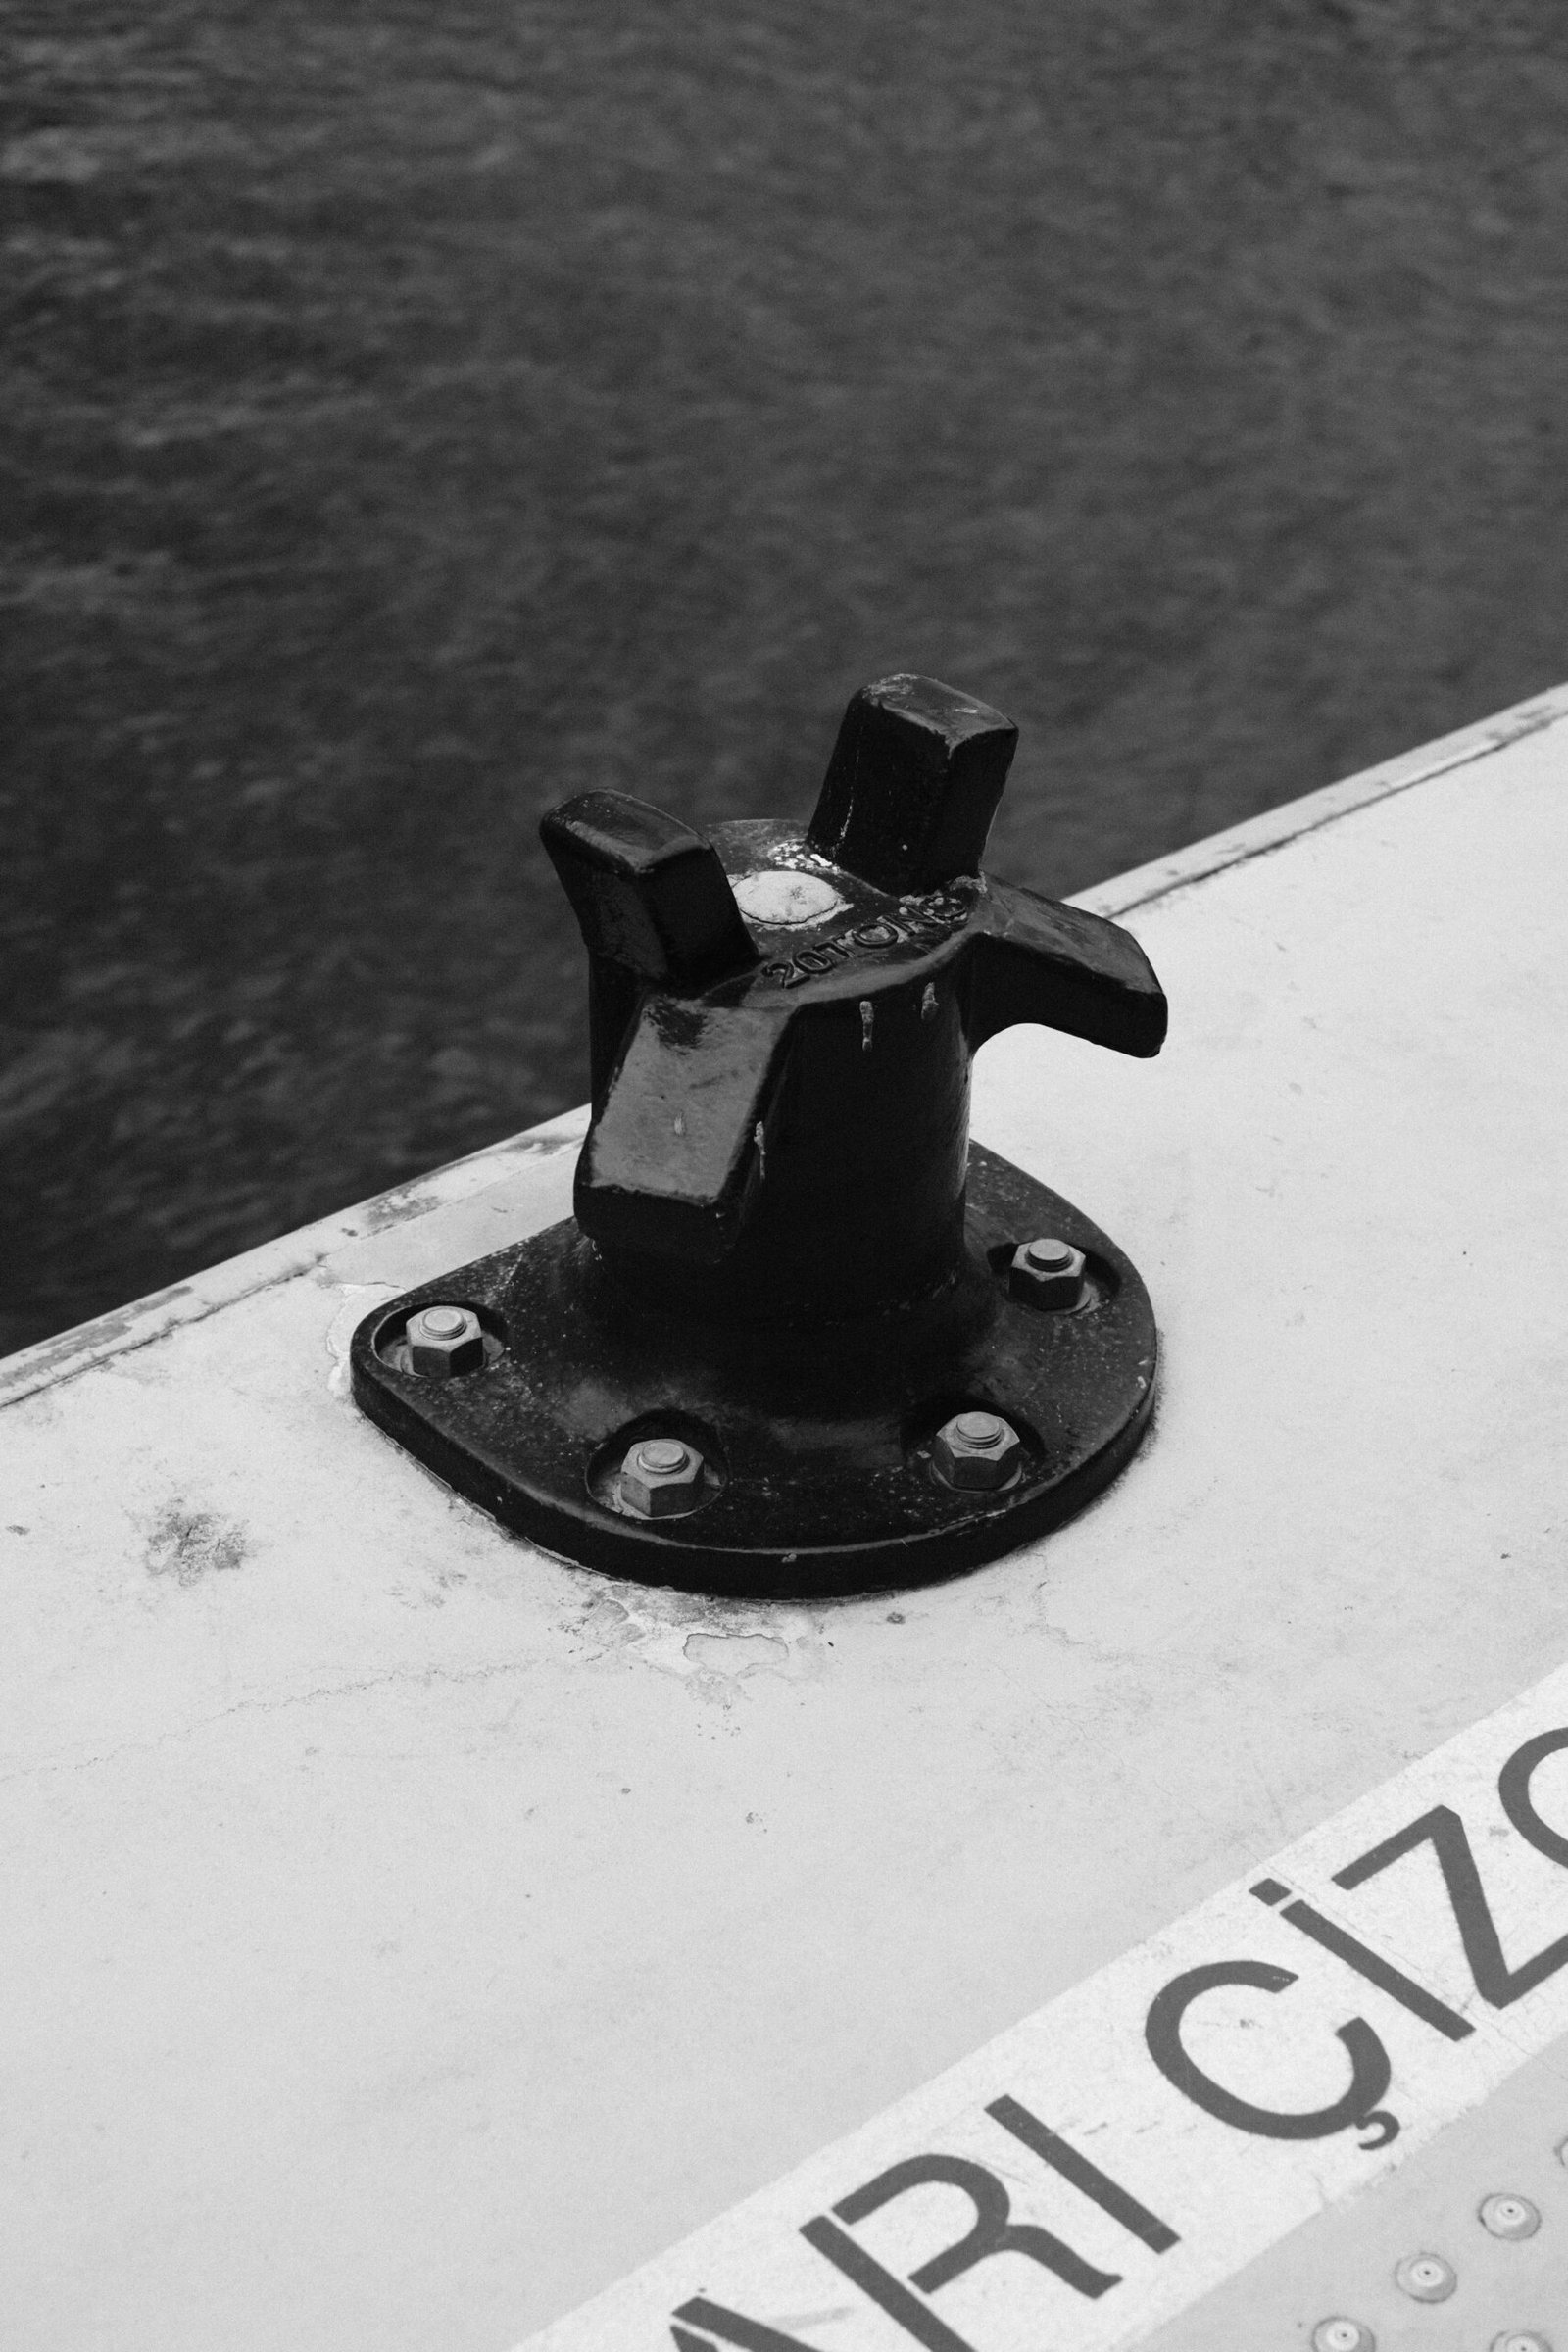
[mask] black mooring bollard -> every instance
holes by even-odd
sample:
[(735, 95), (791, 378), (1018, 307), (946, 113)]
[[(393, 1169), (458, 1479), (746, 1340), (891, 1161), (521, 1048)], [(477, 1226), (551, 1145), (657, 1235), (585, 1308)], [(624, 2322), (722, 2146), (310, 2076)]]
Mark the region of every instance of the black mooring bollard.
[[(991, 1557), (1073, 1513), (1111, 1478), (1137, 1446), (1152, 1397), (1157, 1341), (1147, 1293), (1131, 1262), (1070, 1203), (968, 1141), (969, 1060), (1000, 1028), (1036, 1021), (1135, 1055), (1158, 1053), (1167, 1020), (1164, 997), (1138, 944), (1115, 924), (982, 876), (979, 863), (1017, 738), (1002, 714), (933, 680), (897, 675), (852, 699), (811, 823), (731, 822), (707, 837), (632, 798), (593, 792), (547, 816), (543, 839), (581, 924), (589, 957), (593, 1117), (577, 1170), (574, 1219), (423, 1287), (362, 1324), (353, 1348), (355, 1392), (366, 1411), (465, 1494), (548, 1549), (635, 1578), (740, 1593), (824, 1592), (919, 1582)], [(466, 1316), (454, 1348), (432, 1345), (427, 1318), (445, 1307)]]

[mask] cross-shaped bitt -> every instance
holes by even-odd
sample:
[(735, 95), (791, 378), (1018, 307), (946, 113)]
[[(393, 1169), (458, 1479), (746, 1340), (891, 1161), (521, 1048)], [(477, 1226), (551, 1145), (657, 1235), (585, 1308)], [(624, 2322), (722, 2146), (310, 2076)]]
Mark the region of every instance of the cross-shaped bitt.
[[(1009, 721), (974, 699), (931, 680), (900, 674), (853, 697), (810, 822), (732, 821), (705, 834), (632, 798), (601, 791), (568, 801), (544, 819), (543, 836), (588, 945), (592, 1113), (575, 1179), (575, 1217), (447, 1275), (367, 1319), (353, 1343), (355, 1395), (401, 1443), (502, 1520), (554, 1550), (626, 1576), (739, 1593), (816, 1594), (916, 1583), (994, 1556), (1070, 1515), (1107, 1483), (1138, 1445), (1152, 1400), (1157, 1347), (1152, 1307), (1133, 1264), (1081, 1211), (1030, 1176), (968, 1143), (969, 1061), (999, 1029), (1034, 1021), (1136, 1056), (1159, 1051), (1166, 1002), (1138, 943), (1114, 924), (983, 875), (979, 864), (1017, 739)], [(471, 1318), (485, 1348), (463, 1377), (434, 1378), (423, 1337), (440, 1309)]]

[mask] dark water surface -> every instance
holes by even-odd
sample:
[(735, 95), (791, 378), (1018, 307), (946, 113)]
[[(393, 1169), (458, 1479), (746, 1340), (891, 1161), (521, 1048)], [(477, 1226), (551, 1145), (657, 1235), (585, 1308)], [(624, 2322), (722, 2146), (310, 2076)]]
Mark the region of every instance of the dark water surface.
[(1002, 705), (1025, 730), (992, 866), (1065, 892), (1472, 717), (1568, 674), (1568, 12), (1555, 0), (858, 0), (505, 5), (503, 0), (11, 0), (0, 25), (0, 201), (4, 210), (5, 993), (0, 1007), (0, 1346), (17, 1346), (556, 1109), (583, 1093), (582, 990), (575, 935), (535, 842), (537, 815), (563, 794), (610, 784), (705, 819), (808, 807), (848, 692), (889, 668), (928, 669)]

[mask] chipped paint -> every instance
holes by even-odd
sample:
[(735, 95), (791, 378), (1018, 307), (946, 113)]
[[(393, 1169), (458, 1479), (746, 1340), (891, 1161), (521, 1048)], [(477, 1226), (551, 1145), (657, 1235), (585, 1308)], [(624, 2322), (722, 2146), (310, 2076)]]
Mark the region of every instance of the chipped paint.
[(342, 1300), (325, 1334), (325, 1348), (329, 1360), (328, 1387), (334, 1396), (348, 1400), (352, 1396), (351, 1348), (354, 1333), (363, 1319), (376, 1304), (397, 1296), (397, 1286), (389, 1281), (364, 1283), (342, 1283), (336, 1286)]
[(250, 1554), (245, 1531), (237, 1522), (225, 1520), (213, 1511), (194, 1509), (177, 1499), (167, 1504), (155, 1517), (148, 1534), (145, 1554), (146, 1573), (154, 1577), (168, 1577), (180, 1587), (191, 1587), (208, 1574), (229, 1572), (242, 1568)]
[(395, 1230), (468, 1199), (532, 1160), (552, 1158), (580, 1145), (587, 1113), (579, 1110), (452, 1163), (414, 1184), (403, 1186), (227, 1261), (183, 1284), (172, 1286), (0, 1360), (0, 1408), (77, 1376), (97, 1362), (156, 1344), (173, 1331), (273, 1288), (313, 1274), (348, 1244)]
[(735, 1678), (759, 1671), (776, 1671), (788, 1664), (790, 1653), (789, 1643), (777, 1636), (760, 1633), (705, 1634), (689, 1634), (683, 1645), (683, 1655), (697, 1667)]

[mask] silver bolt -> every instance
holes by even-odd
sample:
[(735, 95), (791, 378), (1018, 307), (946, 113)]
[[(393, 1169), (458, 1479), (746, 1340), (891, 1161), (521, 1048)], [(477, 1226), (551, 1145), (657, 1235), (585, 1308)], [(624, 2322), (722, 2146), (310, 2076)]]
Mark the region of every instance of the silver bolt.
[(1342, 2315), (1323, 2319), (1314, 2328), (1311, 2337), (1311, 2352), (1376, 2352), (1376, 2340), (1371, 2330), (1355, 2321)]
[(971, 1409), (954, 1416), (938, 1430), (932, 1444), (932, 1462), (943, 1482), (959, 1490), (993, 1491), (1008, 1483), (1024, 1460), (1024, 1448), (1016, 1431), (1002, 1417), (986, 1410)]
[(618, 1490), (622, 1503), (635, 1514), (647, 1518), (682, 1515), (696, 1509), (705, 1498), (703, 1456), (697, 1448), (673, 1438), (652, 1438), (639, 1441), (630, 1447), (622, 1463)]
[(1490, 2352), (1553, 2352), (1550, 2340), (1542, 2332), (1532, 2329), (1521, 2330), (1507, 2329), (1494, 2338)]
[(445, 1302), (416, 1310), (409, 1319), (405, 1336), (410, 1370), (425, 1378), (448, 1378), (482, 1368), (486, 1354), (483, 1330), (473, 1311)]
[(1454, 2269), (1444, 2257), (1428, 2252), (1404, 2257), (1395, 2268), (1396, 2283), (1413, 2299), (1424, 2304), (1435, 2304), (1449, 2299), (1456, 2290), (1457, 2278)]
[(1008, 1285), (1010, 1297), (1039, 1307), (1067, 1312), (1084, 1302), (1087, 1292), (1085, 1254), (1057, 1237), (1035, 1237), (1014, 1250), (1009, 1268)]
[(1541, 2213), (1533, 2203), (1518, 2194), (1498, 2193), (1488, 2196), (1479, 2207), (1479, 2218), (1489, 2233), (1504, 2239), (1519, 2240), (1533, 2236), (1541, 2227)]

